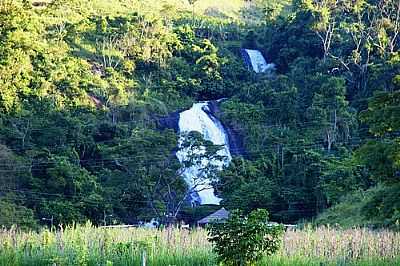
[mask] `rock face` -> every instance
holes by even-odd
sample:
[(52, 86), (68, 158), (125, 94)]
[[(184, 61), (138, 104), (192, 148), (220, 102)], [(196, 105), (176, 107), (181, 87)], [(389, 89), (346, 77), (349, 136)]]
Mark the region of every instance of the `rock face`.
[[(221, 121), (222, 126), (223, 125), (228, 136), (229, 142), (230, 151), (232, 156), (242, 156), (246, 157), (246, 152), (244, 146), (243, 139), (240, 135), (239, 132), (229, 125)], [(219, 105), (221, 101), (210, 101), (209, 103), (209, 107), (210, 111), (214, 117), (221, 117), (222, 112), (219, 107)]]
[(173, 129), (177, 134), (179, 131), (179, 115), (181, 111), (178, 111), (171, 113), (167, 116), (160, 117), (156, 118), (157, 124), (158, 129), (162, 130), (167, 129)]
[(221, 199), (216, 196), (212, 184), (212, 180), (209, 180), (207, 176), (202, 176), (202, 170), (208, 166), (215, 167), (220, 170), (229, 164), (233, 156), (245, 155), (242, 138), (236, 131), (220, 121), (221, 113), (219, 106), (221, 99), (216, 101), (208, 101), (196, 103), (189, 109), (172, 113), (167, 116), (157, 118), (158, 124), (158, 128), (161, 130), (169, 128), (172, 129), (180, 135), (179, 142), (179, 148), (184, 141), (186, 132), (196, 131), (200, 133), (205, 140), (209, 140), (216, 145), (221, 145), (223, 148), (217, 152), (224, 159), (202, 160), (199, 165), (195, 164), (189, 167), (183, 167), (183, 166), (193, 152), (199, 155), (204, 153), (206, 149), (200, 149), (195, 151), (185, 149), (177, 149), (176, 156), (182, 165), (183, 175), (189, 187), (190, 199), (187, 200), (194, 205), (203, 205), (205, 204), (218, 205)]
[[(221, 121), (220, 122), (224, 128), (228, 136), (229, 142), (230, 151), (232, 156), (242, 156), (246, 157), (246, 151), (244, 147), (243, 140), (238, 131), (231, 126)], [(167, 129), (173, 129), (177, 133), (179, 133), (179, 117), (180, 113), (185, 110), (181, 110), (171, 113), (166, 116), (156, 118), (158, 127), (158, 129), (162, 130)], [(211, 114), (211, 117), (215, 117), (217, 118), (221, 117), (222, 113), (219, 107), (221, 100), (217, 100), (208, 102), (209, 110), (205, 110)]]

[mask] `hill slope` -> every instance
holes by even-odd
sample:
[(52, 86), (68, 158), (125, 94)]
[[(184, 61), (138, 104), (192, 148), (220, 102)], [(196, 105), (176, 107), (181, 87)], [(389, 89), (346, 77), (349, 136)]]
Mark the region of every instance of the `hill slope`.
[[(178, 1), (103, 1), (58, 0), (53, 2), (3, 1), (0, 7), (0, 190), (0, 223), (7, 226), (16, 222), (23, 226), (33, 226), (44, 218), (53, 217), (55, 223), (68, 223), (90, 219), (96, 223), (129, 223), (156, 217), (168, 220), (166, 216), (182, 198), (187, 188), (178, 171), (180, 165), (174, 155), (177, 145), (177, 134), (171, 129), (163, 129), (158, 121), (169, 114), (187, 108), (195, 101), (222, 98), (228, 98), (220, 107), (219, 118), (243, 139), (246, 155), (234, 159), (232, 164), (220, 174), (215, 185), (226, 207), (244, 209), (267, 208), (275, 221), (293, 222), (313, 218), (328, 208), (340, 203), (347, 195), (357, 195), (357, 191), (366, 191), (369, 196), (363, 199), (354, 221), (382, 225), (394, 225), (398, 219), (398, 201), (399, 143), (399, 30), (398, 3), (387, 1), (339, 4), (335, 6), (329, 1), (295, 1), (292, 6), (272, 1), (256, 1), (252, 4), (236, 1), (197, 1), (192, 5)], [(278, 65), (274, 76), (256, 75), (245, 68), (240, 55), (240, 48), (259, 49), (269, 61)], [(191, 221), (202, 211), (183, 205), (176, 218)], [(331, 209), (340, 217), (341, 207)]]

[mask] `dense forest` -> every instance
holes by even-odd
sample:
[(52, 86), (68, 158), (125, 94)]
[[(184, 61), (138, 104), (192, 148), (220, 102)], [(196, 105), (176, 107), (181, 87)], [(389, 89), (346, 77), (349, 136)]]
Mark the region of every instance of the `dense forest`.
[[(227, 168), (215, 174), (214, 186), (226, 209), (241, 209), (247, 212), (257, 208), (268, 209), (273, 221), (290, 223), (310, 221), (320, 224), (335, 223), (343, 225), (397, 226), (400, 219), (400, 3), (395, 0), (295, 0), (211, 1), (203, 0), (173, 1), (121, 0), (56, 0), (50, 1), (0, 0), (0, 225), (30, 227), (48, 224), (49, 218), (56, 224), (91, 221), (96, 224), (132, 223), (157, 217), (163, 221), (174, 210), (174, 219), (192, 221), (215, 206), (192, 207), (182, 201), (188, 187), (179, 174), (180, 165), (175, 155), (179, 134), (162, 123), (165, 117), (188, 108), (196, 101), (225, 98), (218, 108), (217, 116), (242, 139), (243, 148), (231, 152), (236, 156)], [(247, 68), (241, 56), (241, 48), (259, 49), (268, 61), (277, 65), (273, 74), (255, 73)], [(188, 136), (189, 145), (205, 144), (198, 136)]]

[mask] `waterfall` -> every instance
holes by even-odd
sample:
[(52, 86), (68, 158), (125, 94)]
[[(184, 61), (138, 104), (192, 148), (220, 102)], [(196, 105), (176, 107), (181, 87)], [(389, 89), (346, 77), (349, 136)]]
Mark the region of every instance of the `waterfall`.
[(275, 64), (268, 64), (265, 59), (261, 52), (258, 50), (244, 49), (245, 55), (248, 56), (249, 62), (248, 63), (253, 69), (256, 73), (262, 73), (274, 70), (275, 68)]
[[(180, 135), (179, 144), (181, 145), (185, 138), (186, 133), (193, 131), (199, 132), (205, 140), (209, 140), (216, 145), (220, 145), (223, 147), (216, 153), (225, 158), (222, 160), (216, 160), (208, 161), (204, 159), (199, 165), (196, 164), (190, 167), (183, 168), (183, 176), (191, 191), (192, 202), (200, 204), (213, 204), (218, 205), (221, 199), (215, 196), (213, 188), (209, 179), (203, 177), (200, 182), (199, 179), (200, 169), (207, 165), (212, 165), (221, 170), (224, 166), (228, 165), (231, 159), (231, 155), (229, 149), (229, 140), (224, 128), (219, 120), (216, 119), (211, 113), (209, 107), (209, 102), (201, 102), (193, 104), (190, 109), (180, 113), (179, 118), (179, 129)], [(186, 149), (180, 149), (177, 153), (178, 160), (182, 163), (188, 158), (190, 152)], [(194, 151), (197, 154), (204, 154), (205, 148)]]

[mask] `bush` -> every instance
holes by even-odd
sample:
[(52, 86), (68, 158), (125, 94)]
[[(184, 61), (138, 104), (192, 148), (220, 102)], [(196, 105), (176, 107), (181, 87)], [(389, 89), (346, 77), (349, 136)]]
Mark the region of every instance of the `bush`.
[(25, 229), (32, 228), (36, 228), (37, 226), (32, 210), (22, 206), (2, 200), (0, 200), (0, 227), (9, 228), (16, 224), (20, 228)]
[(251, 212), (248, 217), (242, 215), (240, 211), (233, 211), (226, 223), (218, 223), (211, 226), (209, 233), (209, 240), (214, 243), (214, 251), (219, 255), (219, 261), (226, 265), (237, 266), (252, 265), (263, 257), (263, 255), (271, 255), (276, 252), (279, 248), (282, 240), (283, 228), (282, 226), (271, 226), (267, 224), (268, 212), (262, 209), (258, 209)]

